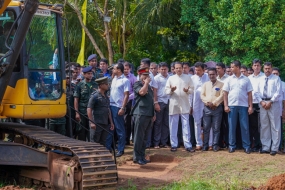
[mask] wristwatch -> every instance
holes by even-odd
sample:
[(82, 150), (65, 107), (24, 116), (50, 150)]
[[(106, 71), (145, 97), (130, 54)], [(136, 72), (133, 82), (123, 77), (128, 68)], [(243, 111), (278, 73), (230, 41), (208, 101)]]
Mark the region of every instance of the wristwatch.
[(126, 108), (124, 107), (120, 108), (125, 111), (126, 111)]

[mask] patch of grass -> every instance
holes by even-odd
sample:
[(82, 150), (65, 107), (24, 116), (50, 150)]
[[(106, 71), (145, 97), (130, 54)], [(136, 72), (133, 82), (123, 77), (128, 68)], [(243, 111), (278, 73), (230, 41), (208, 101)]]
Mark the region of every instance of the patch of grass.
[[(250, 185), (243, 181), (241, 181), (237, 179), (229, 179), (222, 182), (220, 180), (219, 182), (214, 180), (207, 181), (202, 179), (190, 179), (188, 180), (183, 180), (178, 182), (174, 182), (162, 187), (148, 187), (143, 189), (146, 190), (225, 190), (223, 189), (232, 190), (242, 190), (247, 188), (251, 186)], [(120, 190), (137, 190), (137, 188), (130, 179), (128, 182), (128, 187), (124, 188), (120, 188)]]
[(242, 181), (236, 179), (232, 180), (226, 180), (222, 182), (213, 180), (208, 181), (200, 179), (191, 179), (189, 180), (184, 180), (180, 182), (175, 182), (163, 187), (157, 189), (166, 190), (225, 190), (223, 189), (232, 190), (241, 190), (246, 188), (250, 185)]
[(128, 180), (128, 186), (125, 188), (118, 188), (121, 190), (136, 190), (137, 188), (135, 184), (134, 184), (132, 180)]

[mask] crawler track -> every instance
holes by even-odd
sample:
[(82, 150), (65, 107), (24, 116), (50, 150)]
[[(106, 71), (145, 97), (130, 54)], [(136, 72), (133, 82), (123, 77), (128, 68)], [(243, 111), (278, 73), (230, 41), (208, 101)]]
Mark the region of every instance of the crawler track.
[(0, 134), (8, 133), (18, 135), (20, 135), (23, 140), (23, 144), (30, 145), (36, 142), (41, 144), (49, 148), (71, 153), (72, 157), (79, 161), (80, 166), (78, 171), (82, 173), (81, 181), (79, 184), (79, 189), (87, 190), (92, 189), (115, 188), (117, 181), (118, 176), (117, 172), (117, 168), (116, 164), (112, 155), (106, 148), (99, 144), (95, 143), (86, 142), (73, 139), (63, 136), (52, 131), (40, 127), (20, 124), (14, 123), (0, 123)]

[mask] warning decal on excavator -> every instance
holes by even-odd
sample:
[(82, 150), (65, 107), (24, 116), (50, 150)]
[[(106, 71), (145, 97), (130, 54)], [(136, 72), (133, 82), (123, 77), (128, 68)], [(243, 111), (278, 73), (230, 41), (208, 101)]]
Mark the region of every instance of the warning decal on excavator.
[(51, 11), (47, 10), (37, 10), (35, 14), (35, 15), (42, 16), (51, 16)]

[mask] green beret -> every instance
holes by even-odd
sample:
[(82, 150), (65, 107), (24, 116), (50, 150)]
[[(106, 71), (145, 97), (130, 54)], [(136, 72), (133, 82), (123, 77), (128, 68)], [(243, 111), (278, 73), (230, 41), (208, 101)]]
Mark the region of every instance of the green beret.
[(96, 79), (95, 82), (99, 84), (97, 85), (104, 84), (108, 84), (108, 77), (103, 77)]

